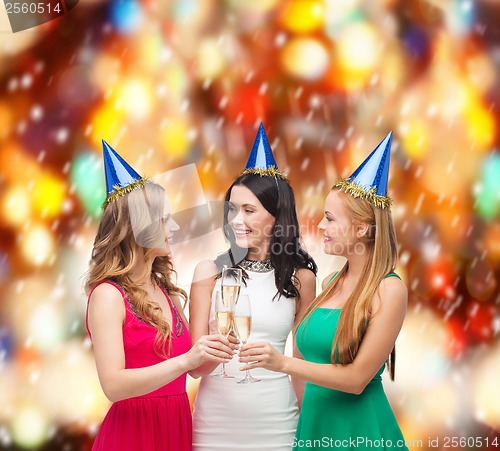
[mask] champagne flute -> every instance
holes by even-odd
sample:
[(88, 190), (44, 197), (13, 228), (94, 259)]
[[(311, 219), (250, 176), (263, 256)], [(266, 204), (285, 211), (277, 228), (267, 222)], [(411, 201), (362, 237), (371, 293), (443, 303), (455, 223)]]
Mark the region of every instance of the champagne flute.
[(222, 300), (232, 312), (238, 300), (239, 293), (241, 288), (242, 274), (242, 270), (239, 268), (229, 268), (226, 266), (224, 266), (222, 272), (222, 278), (221, 282), (222, 292)]
[[(240, 268), (229, 268), (224, 265), (221, 276), (221, 293), (216, 292), (215, 312), (217, 325), (220, 333), (227, 338), (231, 332), (233, 325), (233, 313), (235, 304), (237, 301), (241, 286), (242, 272)], [(233, 378), (233, 376), (228, 375), (225, 370), (225, 364), (223, 362), (220, 373), (213, 376), (221, 378)]]
[[(251, 306), (249, 296), (245, 294), (239, 296), (238, 301), (234, 309), (234, 326), (239, 339), (245, 345), (250, 335), (252, 321), (251, 312)], [(258, 382), (261, 380), (256, 378), (251, 375), (248, 369), (244, 378), (236, 382), (242, 384)]]
[[(232, 330), (233, 324), (233, 309), (231, 305), (226, 305), (222, 297), (221, 292), (217, 291), (215, 294), (215, 315), (217, 327), (220, 334), (227, 338)], [(214, 374), (213, 377), (226, 378), (233, 378), (233, 376), (228, 375), (225, 370), (225, 361), (222, 364), (221, 370), (218, 374)]]

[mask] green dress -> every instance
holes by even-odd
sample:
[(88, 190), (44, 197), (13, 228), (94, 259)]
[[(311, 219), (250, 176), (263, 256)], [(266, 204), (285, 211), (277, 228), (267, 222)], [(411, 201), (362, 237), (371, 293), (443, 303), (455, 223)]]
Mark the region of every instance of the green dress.
[[(293, 450), (308, 449), (331, 449), (335, 448), (378, 451), (386, 449), (391, 451), (408, 449), (382, 386), (381, 375), (385, 369), (383, 365), (361, 394), (357, 395), (330, 389), (307, 382), (305, 388), (299, 420), (293, 445)], [(305, 360), (321, 364), (331, 364), (331, 350), (340, 315), (341, 309), (317, 308), (309, 319), (300, 323), (296, 336), (297, 346)]]

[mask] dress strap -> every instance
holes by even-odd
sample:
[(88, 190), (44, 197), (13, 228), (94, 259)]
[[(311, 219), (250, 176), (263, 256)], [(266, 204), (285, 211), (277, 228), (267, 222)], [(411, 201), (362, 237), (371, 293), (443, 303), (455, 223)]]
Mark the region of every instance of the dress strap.
[(183, 330), (183, 320), (177, 308), (169, 295), (166, 287), (161, 283), (159, 283), (160, 288), (163, 292), (168, 301), (171, 310), (172, 316), (172, 325), (176, 324), (175, 325), (175, 336), (178, 337), (182, 334)]
[(340, 271), (336, 271), (332, 276), (328, 282), (327, 285), (328, 286), (333, 280), (337, 275), (339, 272)]
[[(392, 272), (388, 274), (383, 278), (394, 277), (396, 277), (402, 280), (400, 276), (396, 273), (394, 272)], [(336, 271), (332, 276), (328, 282), (327, 285), (328, 286), (333, 280), (337, 275), (340, 272)]]

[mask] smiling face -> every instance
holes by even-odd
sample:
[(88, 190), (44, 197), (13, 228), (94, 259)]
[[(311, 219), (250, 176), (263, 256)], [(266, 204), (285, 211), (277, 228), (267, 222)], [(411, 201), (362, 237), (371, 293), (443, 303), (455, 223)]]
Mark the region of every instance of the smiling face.
[(146, 250), (150, 250), (148, 254), (154, 257), (170, 255), (171, 251), (172, 237), (175, 231), (179, 230), (179, 225), (172, 219), (172, 208), (169, 200), (163, 188), (156, 184), (150, 183), (141, 189), (135, 190), (127, 195), (128, 207), (130, 218), (130, 224), (136, 244)]
[(325, 201), (325, 209), (324, 216), (318, 226), (323, 233), (324, 252), (333, 255), (339, 255), (348, 258), (353, 251), (359, 253), (363, 246), (357, 246), (362, 243), (364, 235), (366, 234), (368, 225), (356, 223), (346, 208), (343, 198), (344, 194), (337, 190), (331, 190)]
[(275, 219), (265, 208), (251, 190), (243, 185), (236, 185), (232, 188), (229, 200), (228, 215), (228, 222), (234, 233), (236, 242), (239, 247), (249, 249), (249, 258), (261, 258), (260, 256), (269, 254), (269, 247), (275, 221)]
[(171, 247), (173, 234), (180, 229), (179, 225), (175, 221), (172, 216), (172, 208), (169, 200), (167, 196), (165, 196), (163, 215), (161, 219), (164, 247), (157, 247), (153, 253), (153, 257), (164, 256), (171, 254)]

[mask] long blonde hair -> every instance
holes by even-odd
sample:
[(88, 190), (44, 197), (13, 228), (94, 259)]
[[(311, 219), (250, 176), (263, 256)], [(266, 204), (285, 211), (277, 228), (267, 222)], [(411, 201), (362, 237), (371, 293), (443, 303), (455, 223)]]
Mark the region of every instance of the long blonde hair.
[[(332, 348), (331, 363), (350, 364), (355, 359), (372, 313), (372, 300), (383, 278), (395, 269), (397, 262), (397, 239), (390, 209), (384, 209), (374, 206), (366, 200), (361, 198), (356, 198), (339, 190), (341, 199), (346, 210), (351, 217), (354, 224), (368, 224), (368, 232), (364, 237), (362, 242), (365, 246), (367, 257), (358, 282), (354, 290), (345, 303), (342, 308)], [(336, 291), (340, 282), (348, 270), (348, 262), (337, 275), (313, 301), (303, 315), (307, 322), (316, 308), (317, 308)], [(391, 377), (394, 381), (395, 363), (395, 349), (392, 350), (388, 365)]]
[(149, 298), (147, 292), (138, 286), (130, 277), (131, 270), (140, 262), (145, 264), (144, 273), (139, 275), (139, 280), (150, 278), (163, 286), (169, 294), (176, 293), (187, 301), (187, 294), (170, 280), (175, 273), (171, 260), (166, 256), (155, 258), (152, 263), (149, 258), (154, 249), (164, 244), (163, 229), (163, 220), (165, 200), (165, 191), (160, 185), (149, 183), (142, 188), (133, 191), (106, 205), (95, 239), (88, 271), (86, 275), (85, 290), (88, 296), (96, 285), (105, 280), (110, 280), (120, 286), (128, 296), (128, 300), (135, 314), (143, 321), (157, 329), (155, 340), (155, 351), (159, 355), (168, 356), (169, 350), (165, 352), (166, 345), (171, 333), (170, 326), (164, 318), (159, 304)]

